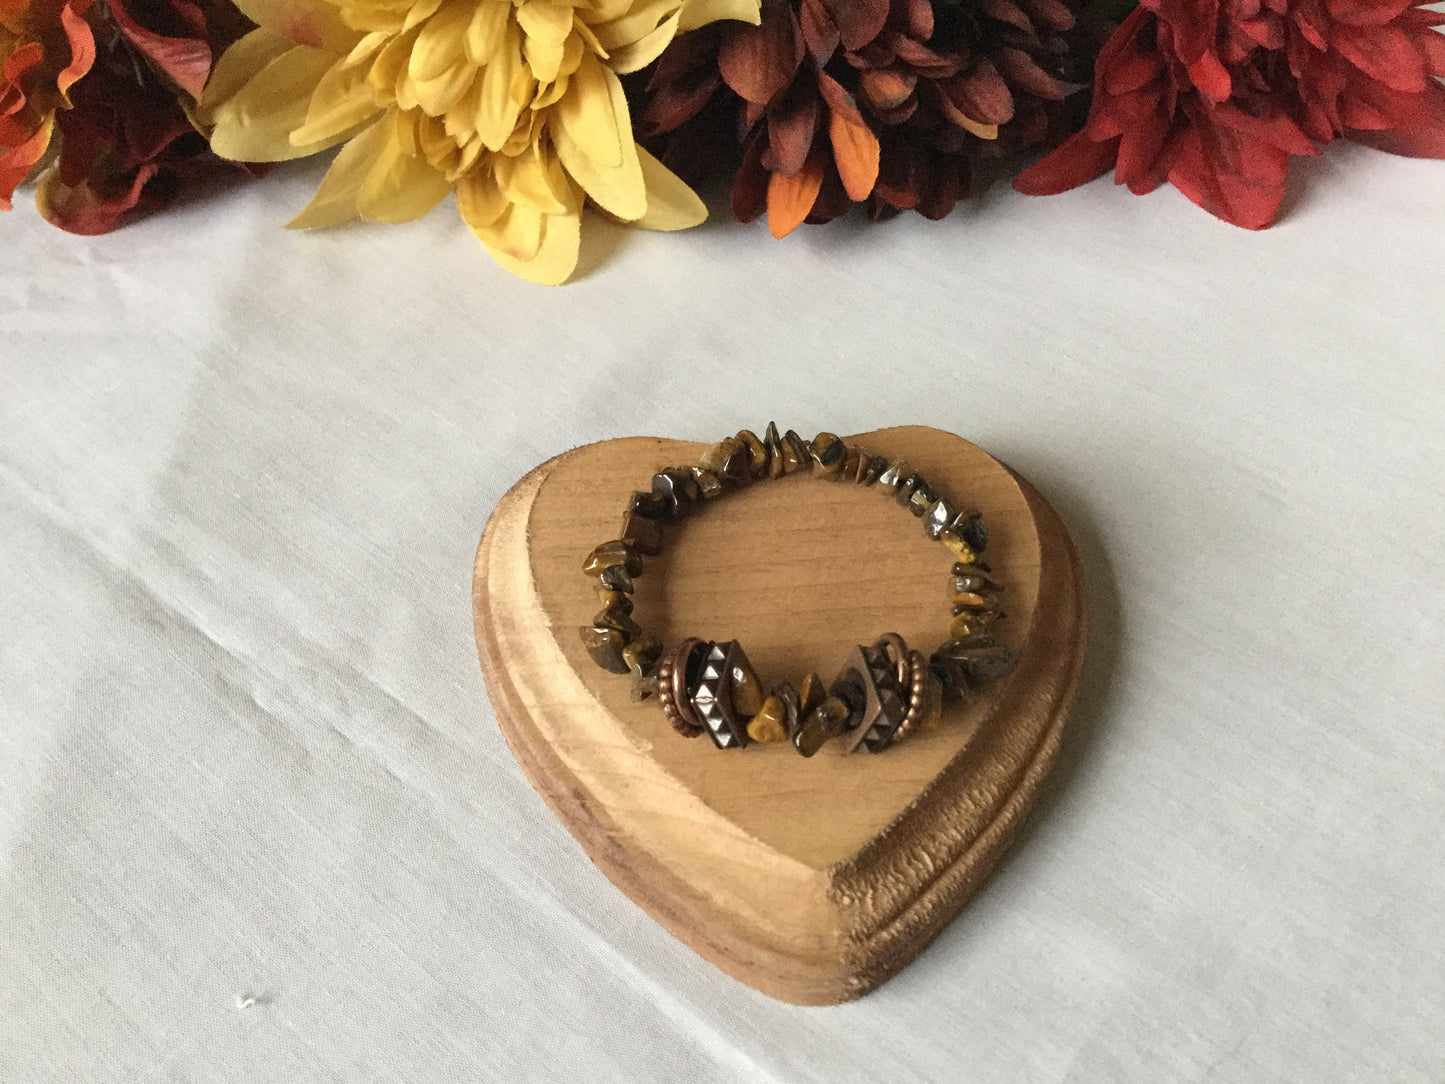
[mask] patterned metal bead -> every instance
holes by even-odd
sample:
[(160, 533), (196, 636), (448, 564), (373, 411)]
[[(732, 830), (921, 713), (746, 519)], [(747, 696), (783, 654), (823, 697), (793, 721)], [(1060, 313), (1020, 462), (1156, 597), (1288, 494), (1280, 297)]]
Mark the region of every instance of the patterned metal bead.
[(686, 697), (696, 719), (701, 723), (716, 746), (721, 749), (745, 747), (750, 740), (747, 731), (747, 719), (737, 703), (738, 686), (757, 685), (757, 680), (750, 663), (737, 641), (704, 643), (690, 658), (685, 683)]

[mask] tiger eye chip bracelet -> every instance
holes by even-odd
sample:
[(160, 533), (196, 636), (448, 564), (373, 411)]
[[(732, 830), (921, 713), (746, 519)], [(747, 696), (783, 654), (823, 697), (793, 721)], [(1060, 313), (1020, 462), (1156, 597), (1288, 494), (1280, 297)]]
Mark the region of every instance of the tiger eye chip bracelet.
[[(956, 508), (902, 460), (888, 460), (824, 432), (807, 442), (792, 429), (781, 435), (771, 422), (762, 438), (747, 429), (712, 446), (696, 466), (664, 468), (653, 477), (650, 491), (633, 493), (623, 517), (620, 537), (597, 546), (583, 562), (583, 573), (596, 580), (603, 608), (579, 633), (590, 655), (602, 669), (634, 677), (633, 698), (640, 701), (656, 694), (670, 725), (689, 738), (706, 732), (719, 749), (744, 748), (751, 741), (788, 741), (806, 758), (828, 741), (840, 736), (847, 750), (879, 752), (916, 729), (938, 721), (945, 693), (963, 695), (1001, 676), (1012, 664), (1012, 653), (991, 636), (991, 625), (1003, 617), (1000, 586), (980, 557), (988, 542), (980, 513)], [(715, 498), (759, 480), (806, 472), (830, 481), (882, 487), (923, 522), (929, 537), (942, 542), (956, 558), (950, 579), (954, 610), (948, 639), (927, 658), (893, 632), (854, 650), (830, 687), (812, 672), (797, 687), (785, 680), (766, 692), (740, 644), (687, 638), (668, 652), (658, 638), (645, 633), (633, 617), (634, 580), (644, 571), (643, 558), (660, 554), (666, 528)]]

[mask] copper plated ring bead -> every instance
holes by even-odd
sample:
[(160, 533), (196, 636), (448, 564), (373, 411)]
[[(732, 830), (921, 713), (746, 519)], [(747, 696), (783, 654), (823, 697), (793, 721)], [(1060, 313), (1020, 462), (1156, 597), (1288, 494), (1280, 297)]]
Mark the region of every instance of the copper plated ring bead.
[[(709, 448), (696, 466), (662, 468), (627, 503), (619, 538), (597, 546), (583, 561), (583, 573), (593, 580), (603, 609), (579, 632), (589, 654), (604, 670), (633, 676), (633, 699), (656, 696), (667, 722), (684, 737), (707, 735), (719, 749), (743, 748), (752, 743), (789, 743), (806, 758), (839, 736), (849, 751), (878, 752), (939, 719), (944, 691), (963, 695), (1001, 677), (1012, 665), (1012, 653), (993, 638), (991, 626), (1003, 617), (1001, 585), (980, 557), (989, 540), (979, 511), (959, 511), (903, 459), (890, 460), (824, 432), (808, 441), (769, 422), (762, 437), (745, 429)], [(735, 488), (799, 473), (882, 488), (922, 522), (929, 537), (938, 540), (956, 557), (951, 571), (952, 615), (947, 638), (930, 656), (913, 649), (896, 633), (887, 633), (870, 645), (855, 648), (830, 686), (810, 673), (797, 688), (785, 680), (765, 690), (739, 642), (687, 638), (670, 650), (643, 629), (633, 610), (634, 578), (645, 573), (645, 559), (660, 555), (669, 527)]]

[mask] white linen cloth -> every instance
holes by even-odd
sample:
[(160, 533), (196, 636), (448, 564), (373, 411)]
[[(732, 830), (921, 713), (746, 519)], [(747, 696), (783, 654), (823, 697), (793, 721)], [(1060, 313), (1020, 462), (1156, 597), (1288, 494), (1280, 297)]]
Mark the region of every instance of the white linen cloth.
[[(5, 217), (0, 323), (0, 1081), (1439, 1081), (1445, 1078), (1445, 649), (1445, 317), (1436, 276), (1445, 228), (1445, 167), (1338, 145), (1319, 161), (1296, 161), (1285, 222), (1259, 235), (1220, 224), (1171, 191), (1136, 199), (1104, 181), (1047, 201), (994, 188), (944, 221), (806, 228), (782, 243), (723, 219), (684, 235), (652, 235), (588, 221), (582, 279), (560, 290), (529, 286), (494, 268), (446, 205), (421, 223), (300, 235), (281, 230), (320, 176), (311, 163), (224, 190), (96, 240), (54, 232), (25, 203)], [(469, 591), (472, 556), (488, 511), (535, 464), (576, 444), (638, 432), (707, 441), (772, 418), (808, 434), (923, 422), (966, 435), (1030, 477), (1064, 515), (1085, 561), (1094, 635), (1083, 691), (1061, 761), (1026, 834), (982, 893), (910, 969), (861, 1002), (823, 1010), (787, 1007), (736, 984), (673, 940), (604, 879), (532, 792), (497, 731), (474, 657)]]

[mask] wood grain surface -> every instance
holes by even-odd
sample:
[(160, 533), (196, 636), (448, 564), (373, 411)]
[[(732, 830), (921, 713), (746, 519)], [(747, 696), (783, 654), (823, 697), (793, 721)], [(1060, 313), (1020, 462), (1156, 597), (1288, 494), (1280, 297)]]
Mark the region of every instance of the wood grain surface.
[[(906, 965), (977, 890), (1030, 806), (1052, 762), (1077, 685), (1085, 641), (1078, 559), (1057, 516), (1029, 484), (965, 440), (936, 430), (911, 426), (848, 438), (875, 452), (904, 457), (944, 495), (982, 510), (991, 536), (986, 558), (1005, 586), (1007, 617), (998, 628), (1019, 657), (1015, 668), (981, 697), (946, 708), (943, 723), (877, 755), (844, 753), (836, 742), (806, 761), (784, 743), (724, 752), (673, 733), (654, 702), (632, 703), (629, 680), (598, 669), (576, 635), (599, 608), (593, 584), (579, 569), (592, 545), (616, 537), (627, 497), (662, 466), (695, 463), (705, 445), (632, 437), (574, 449), (534, 469), (497, 504), (482, 537), (474, 577), (474, 619), (483, 673), (500, 726), (531, 782), (606, 875), (673, 934), (735, 978), (777, 998), (803, 1004), (835, 1003), (862, 995)], [(766, 685), (815, 671), (830, 682), (853, 647), (892, 630), (927, 652), (947, 637), (952, 556), (882, 490), (798, 475), (760, 483), (712, 503), (677, 528), (638, 582), (636, 619), (670, 644), (686, 636), (741, 640)]]

